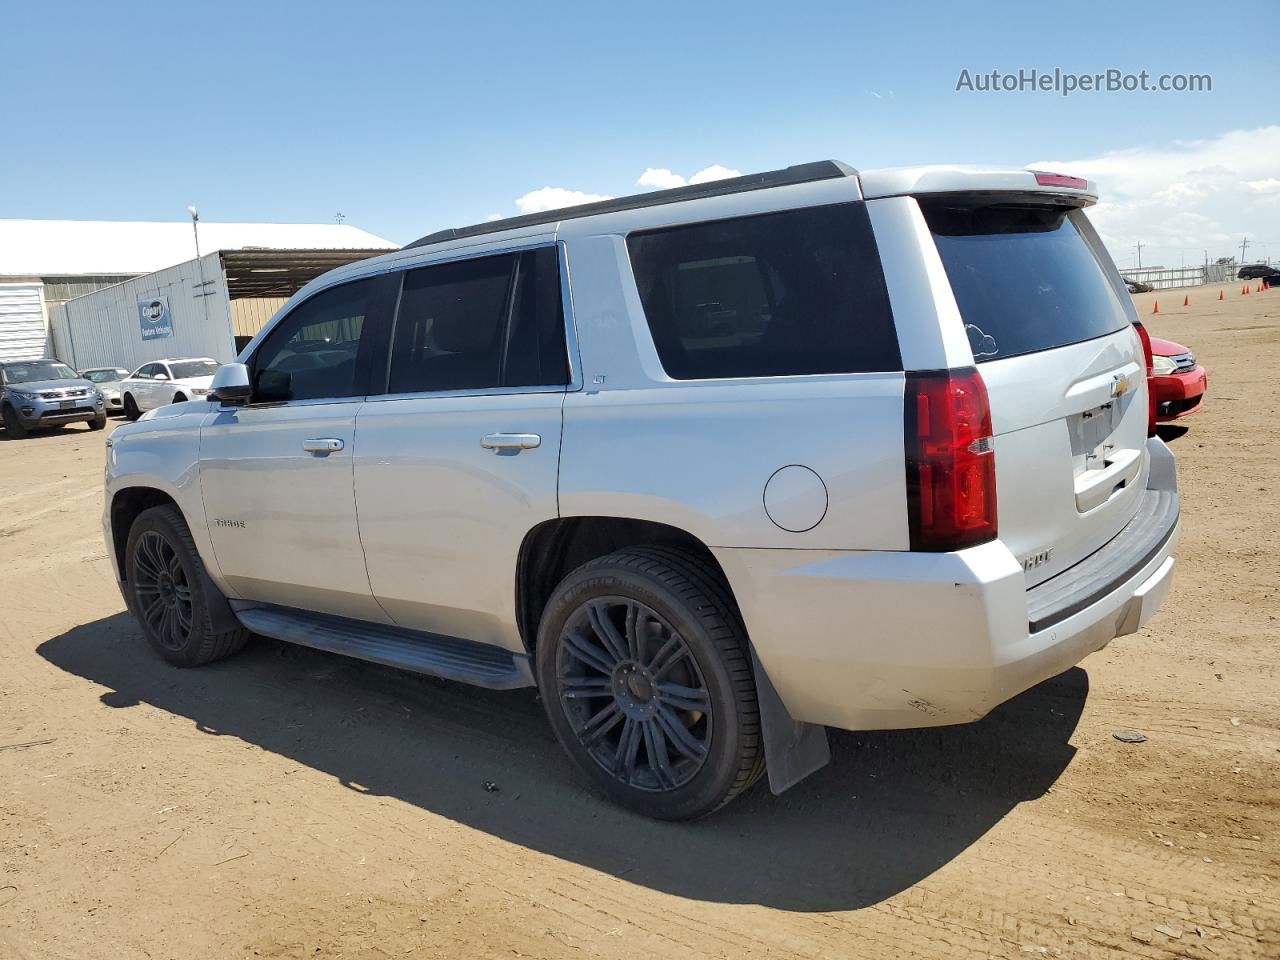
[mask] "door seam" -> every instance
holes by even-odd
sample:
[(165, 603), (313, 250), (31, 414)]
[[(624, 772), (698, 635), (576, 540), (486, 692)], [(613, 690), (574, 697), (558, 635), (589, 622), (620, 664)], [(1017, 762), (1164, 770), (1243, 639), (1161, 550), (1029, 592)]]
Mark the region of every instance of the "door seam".
[(351, 462), (352, 466), (352, 497), (353, 509), (357, 526), (357, 539), (360, 546), (365, 574), (370, 596), (376, 605), (392, 625), (401, 626), (398, 622), (386, 609), (381, 603), (373, 587), (368, 567), (368, 556), (363, 540), (363, 534), (359, 511), (359, 504), (356, 475), (356, 459), (359, 447), (358, 439), (359, 425), (359, 415), (365, 404), (362, 400), (357, 409), (353, 418)]

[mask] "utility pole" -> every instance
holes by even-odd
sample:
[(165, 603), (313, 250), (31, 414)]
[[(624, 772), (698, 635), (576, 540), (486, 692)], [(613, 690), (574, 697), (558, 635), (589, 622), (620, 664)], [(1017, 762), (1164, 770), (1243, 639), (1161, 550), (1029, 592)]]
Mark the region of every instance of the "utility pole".
[(1141, 260), (1141, 250), (1144, 245), (1144, 243), (1140, 241), (1136, 242), (1137, 256), (1137, 269), (1141, 269), (1142, 265)]
[(335, 223), (340, 225), (344, 223), (345, 219), (345, 215), (340, 211), (335, 214)]
[(1243, 267), (1245, 260), (1246, 250), (1250, 244), (1248, 238), (1246, 237), (1242, 240), (1241, 247), (1241, 252), (1240, 263)]

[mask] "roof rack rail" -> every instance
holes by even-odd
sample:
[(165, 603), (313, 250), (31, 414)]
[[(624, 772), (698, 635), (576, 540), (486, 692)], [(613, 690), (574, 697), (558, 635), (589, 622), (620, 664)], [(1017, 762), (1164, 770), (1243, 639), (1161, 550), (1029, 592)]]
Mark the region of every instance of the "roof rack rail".
[(839, 161), (827, 160), (794, 165), (783, 169), (634, 195), (531, 214), (457, 228), (448, 228), (427, 235), (407, 245), (406, 249), (499, 232), (507, 230), (614, 212), (630, 210), (701, 198), (857, 175), (857, 170)]

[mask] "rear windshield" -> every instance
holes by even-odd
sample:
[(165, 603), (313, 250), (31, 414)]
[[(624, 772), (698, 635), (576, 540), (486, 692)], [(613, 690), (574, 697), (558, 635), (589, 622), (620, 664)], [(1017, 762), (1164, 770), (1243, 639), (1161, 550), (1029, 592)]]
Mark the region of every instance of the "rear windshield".
[(663, 368), (673, 379), (731, 378), (901, 370), (899, 350), (878, 254), (864, 205), (849, 203), (686, 225), (635, 233), (628, 238), (628, 247), (645, 315)]
[(956, 299), (976, 361), (981, 362), (1042, 351), (1099, 337), (1124, 329), (1129, 324), (1123, 306), (1074, 221), (1083, 214), (1068, 208), (1028, 204), (979, 205), (948, 201), (921, 204)]
[(170, 362), (169, 366), (175, 379), (185, 379), (196, 378), (214, 375), (221, 364), (211, 360), (193, 360), (187, 361)]

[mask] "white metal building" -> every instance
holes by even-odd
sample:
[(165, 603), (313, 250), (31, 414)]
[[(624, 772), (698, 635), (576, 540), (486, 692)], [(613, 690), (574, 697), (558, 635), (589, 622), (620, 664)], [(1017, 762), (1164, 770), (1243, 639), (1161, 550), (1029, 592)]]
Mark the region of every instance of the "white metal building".
[[(0, 361), (56, 355), (57, 346), (50, 335), (50, 321), (64, 301), (190, 260), (196, 253), (191, 221), (154, 222), (0, 219)], [(201, 221), (199, 229), (201, 252), (270, 248), (280, 250), (388, 250), (396, 245), (350, 225), (320, 224), (219, 223)]]
[(353, 250), (299, 250), (251, 249), (219, 251), (108, 287), (54, 306), (50, 313), (54, 355), (78, 370), (96, 366), (117, 366), (132, 370), (149, 361), (173, 357), (208, 357), (227, 363), (291, 295), (316, 276), (347, 263), (386, 253), (388, 246)]

